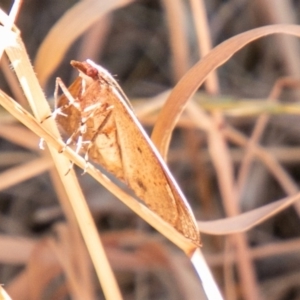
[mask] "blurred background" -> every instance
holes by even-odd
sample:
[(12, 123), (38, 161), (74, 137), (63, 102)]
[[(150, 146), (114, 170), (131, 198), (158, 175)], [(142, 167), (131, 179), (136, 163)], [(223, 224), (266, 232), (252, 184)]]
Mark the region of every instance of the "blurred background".
[[(67, 85), (77, 76), (69, 64), (71, 59), (82, 60), (91, 58), (109, 70), (115, 77), (135, 107), (151, 103), (152, 98), (176, 85), (179, 80), (203, 55), (197, 34), (196, 24), (207, 29), (208, 36), (200, 41), (213, 47), (242, 32), (265, 25), (286, 23), (299, 25), (300, 13), (300, 2), (288, 0), (218, 0), (200, 1), (136, 0), (105, 15), (74, 42), (43, 87), (52, 107), (55, 78), (59, 75)], [(47, 245), (47, 239), (58, 239), (71, 252), (73, 242), (68, 240), (67, 227), (50, 172), (44, 172), (23, 181), (4, 184), (5, 178), (18, 171), (17, 167), (40, 155), (39, 139), (16, 122), (2, 109), (0, 119), (0, 250), (4, 248), (0, 264), (0, 282), (14, 299), (72, 299), (64, 270), (64, 266)], [(125, 299), (205, 299), (198, 279), (188, 259), (176, 248), (87, 175), (82, 176), (78, 169), (78, 177), (98, 227), (123, 295)], [(241, 267), (242, 262), (236, 259), (236, 245), (229, 236), (202, 235), (204, 254), (226, 299), (268, 299), (289, 300), (300, 299), (300, 210), (293, 206), (245, 233), (246, 247), (244, 254), (248, 265)], [(273, 96), (284, 103), (296, 105), (299, 100), (300, 58), (300, 46), (299, 39), (282, 35), (273, 35), (250, 43), (216, 71), (215, 85), (205, 84), (197, 93), (198, 104), (210, 113), (215, 110), (223, 112), (224, 123), (234, 127), (246, 136), (250, 136), (258, 119), (258, 113), (248, 113), (246, 103), (263, 108), (277, 80), (281, 79), (282, 92)], [(169, 166), (192, 207), (196, 218), (203, 221), (227, 217), (220, 191), (217, 174), (207, 150), (207, 134), (183, 119), (174, 132), (168, 157)], [(260, 143), (264, 150), (277, 160), (291, 181), (290, 195), (299, 190), (300, 138), (300, 119), (298, 113), (279, 110), (271, 114), (261, 135)], [(23, 3), (16, 22), (32, 62), (35, 62), (40, 46), (53, 26), (77, 1), (41, 0), (28, 0)], [(253, 159), (240, 193), (239, 206), (241, 213), (281, 199), (288, 194), (260, 160)], [(81, 299), (104, 299), (85, 250), (66, 255), (71, 263), (81, 260), (88, 265), (89, 275), (78, 282), (82, 290), (88, 290)], [(241, 164), (246, 149), (229, 140), (228, 144), (236, 178), (240, 178)], [(16, 97), (3, 70), (0, 74), (0, 88), (12, 96)], [(139, 117), (150, 134), (157, 115), (157, 111), (150, 116)], [(182, 28), (184, 40), (180, 40), (170, 34), (171, 26)], [(8, 13), (13, 1), (0, 0), (0, 8)], [(240, 104), (241, 111), (231, 115), (224, 108), (224, 103), (233, 108)], [(187, 54), (181, 62), (174, 60), (174, 52), (183, 50)], [(248, 282), (255, 289), (251, 295), (243, 285)], [(202, 5), (201, 15), (196, 9), (198, 2)], [(248, 272), (249, 278), (241, 270)]]

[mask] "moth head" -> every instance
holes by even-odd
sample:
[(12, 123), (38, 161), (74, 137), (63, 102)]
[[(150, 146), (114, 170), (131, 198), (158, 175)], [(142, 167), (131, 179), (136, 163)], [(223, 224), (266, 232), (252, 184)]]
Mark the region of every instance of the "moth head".
[(73, 60), (72, 59), (71, 64), (72, 66), (79, 71), (79, 76), (88, 84), (92, 83), (93, 81), (98, 79), (98, 70), (87, 62), (80, 62)]

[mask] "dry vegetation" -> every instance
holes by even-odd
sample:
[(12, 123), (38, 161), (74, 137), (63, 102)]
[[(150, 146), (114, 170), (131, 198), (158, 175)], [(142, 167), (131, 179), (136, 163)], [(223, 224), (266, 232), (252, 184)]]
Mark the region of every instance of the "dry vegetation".
[[(300, 211), (299, 174), (300, 160), (299, 138), (300, 36), (300, 3), (283, 0), (230, 0), (226, 1), (138, 0), (27, 1), (23, 3), (7, 1), (0, 1), (0, 49), (2, 56), (0, 72), (0, 266), (0, 299), (9, 299), (5, 291), (14, 299), (206, 299), (199, 277), (205, 285), (213, 282), (204, 267), (207, 263), (225, 299), (268, 299), (287, 300), (300, 299), (300, 228), (299, 223)], [(187, 198), (197, 219), (203, 245), (201, 250), (133, 198), (127, 188), (104, 176), (91, 165), (84, 176), (78, 166), (65, 177), (71, 159), (83, 169), (85, 161), (70, 149), (61, 154), (57, 151), (64, 146), (53, 119), (41, 124), (41, 120), (50, 114), (48, 103), (53, 107), (52, 97), (57, 75), (70, 84), (76, 75), (69, 64), (71, 59), (84, 60), (88, 57), (110, 70), (131, 100), (138, 117), (151, 135), (152, 140), (164, 157)], [(214, 300), (213, 287), (206, 290), (207, 298)], [(40, 136), (46, 141), (44, 151), (39, 146)], [(26, 50), (34, 68), (33, 72)]]

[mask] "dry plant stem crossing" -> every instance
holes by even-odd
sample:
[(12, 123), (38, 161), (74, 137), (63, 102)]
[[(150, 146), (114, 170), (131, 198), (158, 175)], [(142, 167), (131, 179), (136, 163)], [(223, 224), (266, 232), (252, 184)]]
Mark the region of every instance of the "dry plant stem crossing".
[[(172, 91), (163, 108), (160, 113), (152, 133), (152, 139), (157, 148), (164, 158), (166, 157), (171, 139), (172, 132), (189, 100), (213, 70), (225, 63), (232, 55), (249, 43), (261, 37), (276, 33), (284, 33), (300, 37), (300, 27), (295, 25), (274, 25), (272, 26), (267, 26), (248, 31), (231, 38), (220, 44), (211, 51), (201, 60), (188, 71), (175, 87)], [(249, 282), (243, 285), (245, 293), (249, 299), (258, 299), (258, 293), (253, 274), (248, 277), (248, 272), (246, 268), (251, 266), (249, 259), (247, 259), (247, 266), (241, 261), (241, 270), (244, 279), (248, 278)], [(232, 195), (237, 209), (237, 200), (236, 196), (226, 192), (231, 190), (234, 194), (234, 186), (225, 184), (223, 193), (224, 204), (231, 200)], [(245, 239), (237, 238), (238, 245), (241, 251), (239, 257), (243, 258), (242, 251), (246, 249)], [(220, 179), (220, 188), (222, 189), (221, 176)], [(215, 163), (219, 159), (216, 155)], [(239, 210), (235, 210), (235, 213)], [(226, 181), (223, 176), (224, 181)]]
[[(266, 114), (262, 114), (257, 120), (250, 139), (249, 138), (248, 146), (246, 149), (246, 153), (243, 160), (240, 168), (238, 180), (239, 186), (239, 194), (241, 195), (248, 175), (251, 164), (254, 158), (256, 146), (258, 146), (259, 141), (270, 118), (270, 116)], [(278, 102), (278, 98), (281, 92), (284, 87), (299, 88), (300, 83), (298, 79), (289, 78), (282, 78), (275, 82), (275, 84), (270, 93), (268, 97), (268, 102)], [(297, 193), (299, 189), (297, 184), (293, 180), (286, 172), (287, 176), (282, 177), (281, 174), (283, 172), (273, 172), (273, 176), (276, 176), (283, 179), (285, 178), (284, 182), (290, 183), (288, 189), (285, 189), (286, 193), (290, 196)], [(294, 206), (298, 215), (300, 216), (300, 202), (295, 202)]]
[[(215, 167), (226, 215), (231, 217), (240, 214), (239, 203), (237, 195), (236, 185), (233, 174), (233, 166), (225, 139), (220, 130), (218, 124), (218, 117), (215, 113), (213, 123), (209, 133), (209, 150), (211, 154), (213, 163)], [(238, 265), (237, 265), (241, 282), (243, 287), (244, 297), (247, 299), (256, 300), (260, 299), (260, 297), (253, 264), (249, 254), (247, 239), (245, 234), (241, 233), (232, 236), (236, 250)]]
[[(191, 247), (190, 246), (190, 250), (185, 249), (184, 251), (188, 254), (190, 254), (194, 251), (195, 247), (195, 246)], [(66, 154), (70, 151), (66, 151), (70, 149), (66, 149), (65, 154)], [(49, 142), (48, 138), (45, 138), (45, 140)], [(186, 246), (184, 247), (183, 248), (181, 244), (182, 249), (186, 248)], [(172, 239), (174, 236), (174, 234), (172, 234)], [(90, 172), (90, 167), (88, 171)], [(26, 112), (25, 115), (23, 116), (26, 116)], [(68, 174), (67, 178), (69, 176)], [(10, 108), (9, 110), (11, 111)], [(63, 147), (62, 145), (61, 147)]]
[[(210, 35), (206, 10), (204, 0), (190, 0), (191, 11), (193, 15), (193, 20), (195, 24), (195, 27), (197, 38), (199, 53), (199, 57), (204, 57), (212, 48), (211, 38)], [(219, 93), (219, 86), (217, 73), (212, 71), (205, 82), (205, 88), (208, 94), (215, 94)]]
[(154, 143), (161, 154), (165, 158), (167, 154), (172, 132), (176, 125), (188, 101), (205, 80), (210, 72), (222, 65), (233, 56), (232, 55), (249, 43), (262, 37), (273, 34), (283, 33), (300, 37), (300, 26), (294, 25), (274, 25), (258, 28), (242, 33), (227, 40), (213, 49), (201, 60), (196, 64), (185, 74), (172, 91), (159, 115), (151, 136)]
[(171, 56), (172, 60), (172, 64), (174, 77), (173, 79), (175, 83), (183, 76), (190, 67), (188, 45), (187, 35), (184, 30), (183, 24), (185, 23), (185, 3), (179, 0), (175, 0), (171, 1), (167, 0), (162, 0), (162, 4), (165, 11), (167, 24), (169, 33), (169, 37), (170, 49), (172, 52)]
[[(267, 152), (264, 148), (256, 144), (257, 145), (252, 145), (253, 149), (252, 150), (255, 154), (265, 165), (279, 183), (285, 192), (289, 195), (293, 195), (298, 189), (297, 185), (291, 177), (282, 167), (271, 153)], [(226, 127), (222, 129), (223, 132), (227, 139), (236, 144), (245, 147), (248, 145), (248, 140), (246, 136), (237, 130), (227, 125)]]
[[(27, 115), (26, 111), (23, 112), (22, 108), (17, 105), (7, 98), (7, 96), (1, 92), (0, 94), (1, 98), (1, 103), (9, 112), (23, 123), (29, 128), (41, 137), (45, 138), (44, 139), (58, 150), (62, 148), (64, 144), (45, 131), (36, 120), (29, 115)], [(137, 203), (133, 200), (131, 203), (129, 197), (120, 190), (115, 187), (113, 188), (109, 182), (101, 177), (99, 171), (98, 173), (89, 165), (87, 172), (91, 175), (109, 190), (120, 197), (120, 199), (133, 210), (153, 226), (160, 230), (160, 228), (155, 226), (157, 226), (161, 220), (157, 219), (152, 223), (151, 218), (147, 218), (147, 214), (141, 214), (139, 210), (137, 210)], [(71, 160), (75, 161), (81, 168), (84, 168), (85, 164), (84, 160), (78, 156), (74, 156), (74, 152), (67, 148), (64, 154)], [(179, 239), (170, 239), (187, 253), (193, 252), (193, 248), (183, 241), (179, 243)], [(209, 228), (207, 227), (204, 231), (210, 234), (225, 234), (220, 229), (216, 232), (212, 223)], [(299, 194), (297, 197), (293, 197), (294, 199), (284, 199), (280, 201), (281, 205), (287, 202), (283, 207), (287, 207), (298, 198), (299, 200)], [(237, 232), (241, 221), (237, 220), (232, 227), (231, 232)], [(170, 231), (169, 238), (176, 238), (176, 231)], [(280, 204), (278, 203), (274, 203), (272, 210)], [(248, 228), (254, 227), (251, 221), (248, 225)], [(254, 219), (250, 217), (253, 221), (256, 225), (256, 218)], [(226, 222), (220, 227), (224, 228)], [(249, 217), (245, 216), (248, 221)], [(219, 220), (223, 222), (227, 220)], [(141, 210), (145, 213), (147, 211)], [(270, 210), (268, 207), (268, 213)], [(203, 224), (199, 226), (203, 227)]]
[[(223, 135), (220, 130), (219, 122), (222, 117), (216, 113), (211, 118), (192, 102), (188, 103), (188, 113), (192, 120), (201, 127), (205, 129), (208, 135), (208, 145), (214, 167), (215, 167), (224, 206), (227, 216), (235, 216), (239, 214), (238, 202), (235, 184), (233, 177), (233, 169), (226, 143)], [(259, 294), (254, 273), (253, 266), (248, 252), (247, 242), (245, 236), (242, 234), (237, 234), (233, 236), (237, 252), (237, 257), (239, 273), (244, 289), (244, 295), (246, 299), (259, 299)]]
[[(70, 201), (67, 205), (72, 207), (71, 211), (75, 213), (77, 222), (87, 246), (90, 255), (96, 270), (100, 282), (107, 299), (122, 299), (118, 286), (114, 277), (110, 266), (107, 260), (96, 228), (74, 173), (72, 171), (65, 177), (65, 172), (69, 165), (69, 161), (60, 154), (55, 149), (50, 146), (49, 149), (56, 165), (62, 181), (69, 197)], [(25, 48), (19, 36), (13, 33), (0, 31), (1, 36), (5, 40), (4, 34), (9, 35), (9, 40), (15, 40), (14, 44), (8, 46), (5, 50), (15, 70), (27, 98), (38, 121), (51, 114), (49, 107), (30, 64)], [(44, 125), (57, 139), (61, 139), (54, 120), (49, 119)], [(72, 224), (72, 226), (77, 226), (77, 224)], [(108, 278), (110, 283), (107, 283)]]
[[(88, 164), (87, 173), (91, 175), (96, 180), (108, 190), (122, 201), (126, 205), (152, 226), (164, 235), (181, 249), (189, 256), (195, 251), (195, 245), (189, 240), (185, 238), (180, 234), (174, 228), (157, 216), (144, 206), (131, 197), (121, 189), (110, 181), (110, 180), (90, 164)], [(1, 105), (16, 118), (31, 130), (50, 144), (59, 152), (65, 145), (61, 140), (56, 138), (48, 131), (40, 125), (40, 122), (36, 121), (31, 115), (0, 90), (0, 95)], [(80, 168), (84, 169), (86, 163), (84, 159), (73, 151), (68, 147), (63, 154), (65, 156), (70, 160), (75, 162)]]

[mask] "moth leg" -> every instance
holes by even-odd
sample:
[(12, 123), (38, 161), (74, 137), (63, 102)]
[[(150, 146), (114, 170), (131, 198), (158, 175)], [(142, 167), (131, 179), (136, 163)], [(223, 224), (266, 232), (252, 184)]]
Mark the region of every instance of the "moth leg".
[[(43, 118), (40, 122), (41, 123), (42, 123), (46, 120), (52, 117), (54, 119), (55, 119), (57, 115), (61, 115), (67, 117), (67, 115), (63, 113), (63, 110), (71, 105), (74, 105), (77, 109), (79, 106), (79, 104), (78, 103), (71, 94), (68, 89), (60, 78), (56, 78), (55, 88), (54, 95), (55, 104), (55, 108), (51, 114)], [(58, 95), (59, 87), (63, 92), (63, 93), (69, 101), (69, 103), (60, 107), (57, 107)]]
[[(83, 139), (83, 135), (86, 131), (86, 125), (85, 121), (81, 121), (81, 122), (76, 131), (69, 137), (64, 146), (60, 151), (60, 153), (64, 152), (67, 147), (73, 143), (76, 142), (76, 146), (75, 153), (78, 154), (83, 147), (84, 142)], [(67, 175), (73, 167), (74, 165), (74, 161), (73, 163), (71, 160), (70, 165), (65, 175)], [(78, 135), (77, 140), (75, 137)]]
[[(83, 144), (89, 144), (92, 142), (88, 141), (83, 141), (83, 134), (87, 132), (87, 127), (86, 122), (87, 124), (88, 119), (94, 117), (95, 113), (98, 108), (98, 107), (102, 105), (101, 103), (97, 103), (87, 107), (84, 111), (85, 113), (91, 111), (91, 112), (88, 116), (84, 117), (82, 117), (80, 124), (78, 128), (69, 138), (66, 142), (64, 147), (62, 151), (64, 151), (66, 147), (76, 141), (76, 147), (75, 151), (78, 155), (83, 146)], [(84, 173), (86, 172), (88, 160), (86, 158), (86, 165), (85, 163)], [(73, 167), (74, 163), (71, 163), (69, 170)], [(78, 135), (77, 141), (73, 138), (77, 136)], [(72, 105), (72, 103), (71, 103), (67, 105)]]
[[(82, 136), (81, 134), (78, 138), (76, 147), (75, 152), (78, 154), (82, 146)], [(66, 173), (64, 174), (66, 175), (70, 172), (74, 165), (74, 162), (72, 161), (70, 161), (70, 164), (68, 169)], [(67, 142), (69, 141), (67, 141), (62, 151), (62, 152), (66, 149), (67, 145)], [(71, 139), (70, 144), (72, 141)], [(71, 138), (67, 139), (70, 140), (70, 139)]]
[(85, 158), (86, 163), (85, 168), (83, 174), (86, 173), (87, 165), (88, 167), (89, 156), (89, 152), (92, 146), (93, 146), (96, 139), (98, 135), (101, 131), (105, 125), (106, 125), (112, 114), (112, 111), (113, 107), (111, 106), (107, 108), (108, 113), (107, 114), (102, 122), (97, 129), (91, 140), (86, 142), (87, 143), (89, 144), (85, 153), (84, 160)]
[[(58, 115), (60, 115), (65, 117), (69, 116), (62, 111), (72, 105), (76, 108), (80, 110), (80, 104), (77, 99), (73, 97), (69, 90), (60, 78), (58, 77), (55, 82), (55, 89), (54, 93), (55, 107), (52, 113), (48, 116), (43, 119), (42, 122), (51, 117), (55, 119)], [(58, 93), (59, 91), (59, 87), (62, 91), (64, 96), (65, 96), (69, 103), (66, 104), (59, 107), (58, 106), (58, 101), (59, 97)]]
[[(84, 141), (83, 138), (84, 133), (86, 133), (87, 129), (87, 123), (88, 119), (94, 116), (94, 110), (86, 117), (82, 117), (80, 123), (78, 127), (68, 139), (65, 144), (64, 148), (60, 151), (63, 152), (66, 148), (66, 147), (75, 142), (76, 143), (76, 147), (75, 151), (78, 155), (80, 151), (80, 150), (84, 148), (83, 145), (85, 144), (89, 144), (93, 141)], [(73, 167), (74, 163), (72, 161), (66, 174), (68, 174)], [(85, 165), (83, 174), (85, 173), (88, 165), (88, 159), (85, 159), (86, 163)]]
[(76, 108), (80, 108), (80, 106), (79, 104), (70, 92), (68, 88), (66, 86), (61, 79), (61, 78), (58, 77), (56, 78), (54, 95), (55, 103), (55, 110), (59, 109), (61, 109), (57, 107), (58, 96), (59, 88), (60, 88), (67, 99), (68, 99), (69, 103), (61, 107), (67, 107), (71, 105), (75, 106)]
[[(63, 113), (63, 110), (71, 105), (73, 105), (77, 108), (79, 108), (79, 104), (69, 91), (68, 89), (60, 78), (58, 78), (60, 77), (56, 78), (54, 95), (55, 105), (55, 107), (52, 113), (41, 120), (40, 123), (42, 123), (46, 120), (52, 117), (54, 119), (55, 119), (57, 115), (61, 115), (67, 117), (67, 115)], [(59, 96), (58, 95), (59, 89), (60, 87), (62, 91), (66, 98), (68, 99), (69, 103), (60, 107), (57, 107), (57, 104)]]

